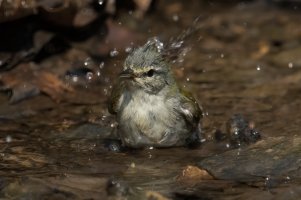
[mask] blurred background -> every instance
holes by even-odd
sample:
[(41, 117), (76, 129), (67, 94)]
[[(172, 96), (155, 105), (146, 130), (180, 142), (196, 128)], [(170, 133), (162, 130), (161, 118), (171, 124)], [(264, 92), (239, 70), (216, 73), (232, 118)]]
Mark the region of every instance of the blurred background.
[[(301, 0), (196, 0), (190, 1), (172, 0), (168, 1), (156, 0), (0, 0), (0, 183), (0, 197), (6, 199), (194, 199), (296, 199), (301, 195), (300, 184), (300, 142), (299, 138), (301, 123), (301, 85)], [(202, 122), (202, 147), (198, 149), (174, 148), (161, 150), (151, 149), (121, 153), (109, 152), (106, 142), (116, 124), (114, 118), (107, 113), (107, 98), (129, 52), (155, 36), (169, 52), (169, 61), (176, 78), (181, 86), (189, 88), (202, 106), (204, 111)], [(257, 151), (268, 152), (272, 145), (279, 144), (282, 156), (279, 163), (267, 162), (257, 166), (258, 161), (251, 161), (246, 165), (237, 163), (229, 169), (224, 169), (219, 162), (230, 163), (233, 157), (225, 156), (209, 162), (217, 165), (206, 165), (206, 171), (200, 171), (205, 165), (199, 164), (203, 158), (230, 151), (229, 155), (240, 156), (240, 148), (231, 151), (228, 141), (218, 138), (231, 133), (226, 127), (237, 114), (244, 116), (246, 125), (259, 131), (265, 143), (260, 143), (253, 152), (242, 141), (242, 153), (247, 159)], [(263, 154), (259, 160), (265, 160), (274, 156)], [(249, 171), (243, 178), (241, 169)]]

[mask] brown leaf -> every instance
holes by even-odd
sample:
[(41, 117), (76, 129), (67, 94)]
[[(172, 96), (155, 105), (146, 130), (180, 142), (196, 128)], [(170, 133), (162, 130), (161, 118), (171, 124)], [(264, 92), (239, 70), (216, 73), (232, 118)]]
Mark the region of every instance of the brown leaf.
[(0, 80), (4, 85), (1, 89), (8, 89), (12, 90), (12, 95), (10, 99), (10, 103), (16, 103), (20, 101), (37, 95), (41, 93), (44, 93), (51, 97), (54, 100), (58, 102), (61, 101), (66, 91), (71, 93), (72, 89), (67, 86), (54, 74), (45, 70), (39, 69), (38, 66), (32, 63), (28, 63), (24, 64), (21, 64), (16, 68), (8, 72), (4, 73), (0, 75)]
[(199, 168), (195, 166), (192, 166), (188, 165), (182, 172), (182, 173), (178, 178), (178, 180), (183, 181), (188, 180), (210, 180), (214, 179), (207, 171)]

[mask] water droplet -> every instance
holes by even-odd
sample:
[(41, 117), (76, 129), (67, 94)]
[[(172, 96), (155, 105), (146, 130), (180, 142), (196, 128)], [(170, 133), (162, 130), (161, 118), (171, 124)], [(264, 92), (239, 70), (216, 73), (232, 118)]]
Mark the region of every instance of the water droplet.
[(206, 139), (204, 137), (202, 140), (201, 138), (201, 143), (207, 142), (206, 141)]
[(156, 37), (154, 37), (150, 39), (147, 41), (147, 44), (155, 44), (156, 47), (158, 52), (161, 52), (163, 50), (164, 46), (163, 42), (162, 42)]
[(186, 78), (186, 81), (189, 82), (190, 80), (190, 78)]
[(12, 141), (12, 137), (9, 135), (7, 136), (6, 137), (6, 142), (9, 143)]
[(110, 50), (110, 56), (113, 57), (117, 56), (119, 53), (116, 49), (115, 47), (111, 52)]
[(127, 13), (130, 15), (134, 14), (133, 13), (133, 11), (131, 10)]
[(106, 88), (102, 91), (104, 91), (104, 95), (108, 95), (108, 90)]
[(103, 69), (105, 63), (103, 62), (102, 61), (99, 65), (99, 68), (102, 69)]
[(152, 150), (155, 148), (152, 146), (150, 146), (149, 149)]
[(176, 14), (175, 13), (172, 17), (173, 21), (177, 22), (179, 20), (179, 16)]
[(110, 126), (111, 126), (112, 129), (114, 126), (115, 126), (113, 122)]
[(130, 168), (135, 168), (136, 166), (134, 162), (132, 162), (130, 166), (132, 167)]
[(295, 67), (294, 66), (292, 62), (290, 62), (289, 64), (288, 62), (288, 67), (291, 68)]
[(226, 146), (228, 148), (230, 148), (230, 144), (227, 143)]
[(223, 53), (219, 56), (222, 58), (224, 58), (224, 54)]
[(98, 4), (101, 5), (105, 4), (104, 3), (104, 0), (98, 0)]
[(86, 75), (86, 79), (91, 80), (92, 80), (93, 76), (93, 73), (91, 72), (87, 72)]
[(87, 58), (86, 58), (84, 62), (84, 66), (88, 67), (92, 65), (93, 63), (92, 59), (89, 57)]
[(125, 48), (125, 52), (128, 53), (130, 53), (132, 51), (132, 47), (130, 46), (129, 46)]
[(261, 70), (261, 66), (259, 65), (258, 64), (256, 70), (259, 71)]
[(78, 76), (73, 76), (72, 79), (73, 82), (78, 82), (78, 78), (79, 80)]

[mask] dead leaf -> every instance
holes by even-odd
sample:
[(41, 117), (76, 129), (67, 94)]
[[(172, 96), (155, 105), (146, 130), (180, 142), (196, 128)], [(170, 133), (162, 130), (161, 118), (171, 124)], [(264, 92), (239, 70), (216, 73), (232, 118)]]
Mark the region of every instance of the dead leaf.
[(252, 58), (254, 59), (258, 59), (257, 60), (261, 58), (266, 55), (266, 54), (270, 52), (270, 48), (269, 44), (265, 41), (261, 41), (258, 45), (259, 46), (258, 51), (257, 51), (252, 54)]
[(1, 88), (5, 90), (12, 90), (12, 95), (10, 99), (10, 103), (16, 103), (20, 101), (37, 95), (41, 93), (45, 93), (57, 102), (61, 101), (65, 92), (70, 92), (74, 90), (66, 85), (54, 74), (45, 70), (39, 69), (38, 66), (32, 63), (28, 63), (24, 64), (21, 64), (16, 68), (8, 72), (4, 73), (0, 75), (0, 81), (5, 85)]
[(149, 200), (170, 200), (159, 193), (154, 191), (146, 191), (146, 199)]
[(199, 168), (195, 166), (192, 166), (188, 165), (182, 172), (182, 173), (178, 178), (178, 180), (183, 181), (188, 180), (210, 180), (214, 179), (207, 171)]

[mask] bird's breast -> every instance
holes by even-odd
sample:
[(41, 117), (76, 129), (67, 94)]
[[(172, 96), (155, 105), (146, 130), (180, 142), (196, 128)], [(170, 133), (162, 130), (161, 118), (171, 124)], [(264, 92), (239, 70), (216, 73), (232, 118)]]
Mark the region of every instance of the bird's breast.
[(172, 127), (176, 120), (175, 117), (176, 117), (172, 107), (171, 103), (162, 96), (146, 94), (147, 93), (137, 93), (132, 95), (130, 99), (124, 104), (123, 108), (120, 113), (119, 124), (128, 131), (135, 132), (139, 132), (144, 135), (155, 140), (162, 138), (163, 134), (166, 133), (166, 130)]

